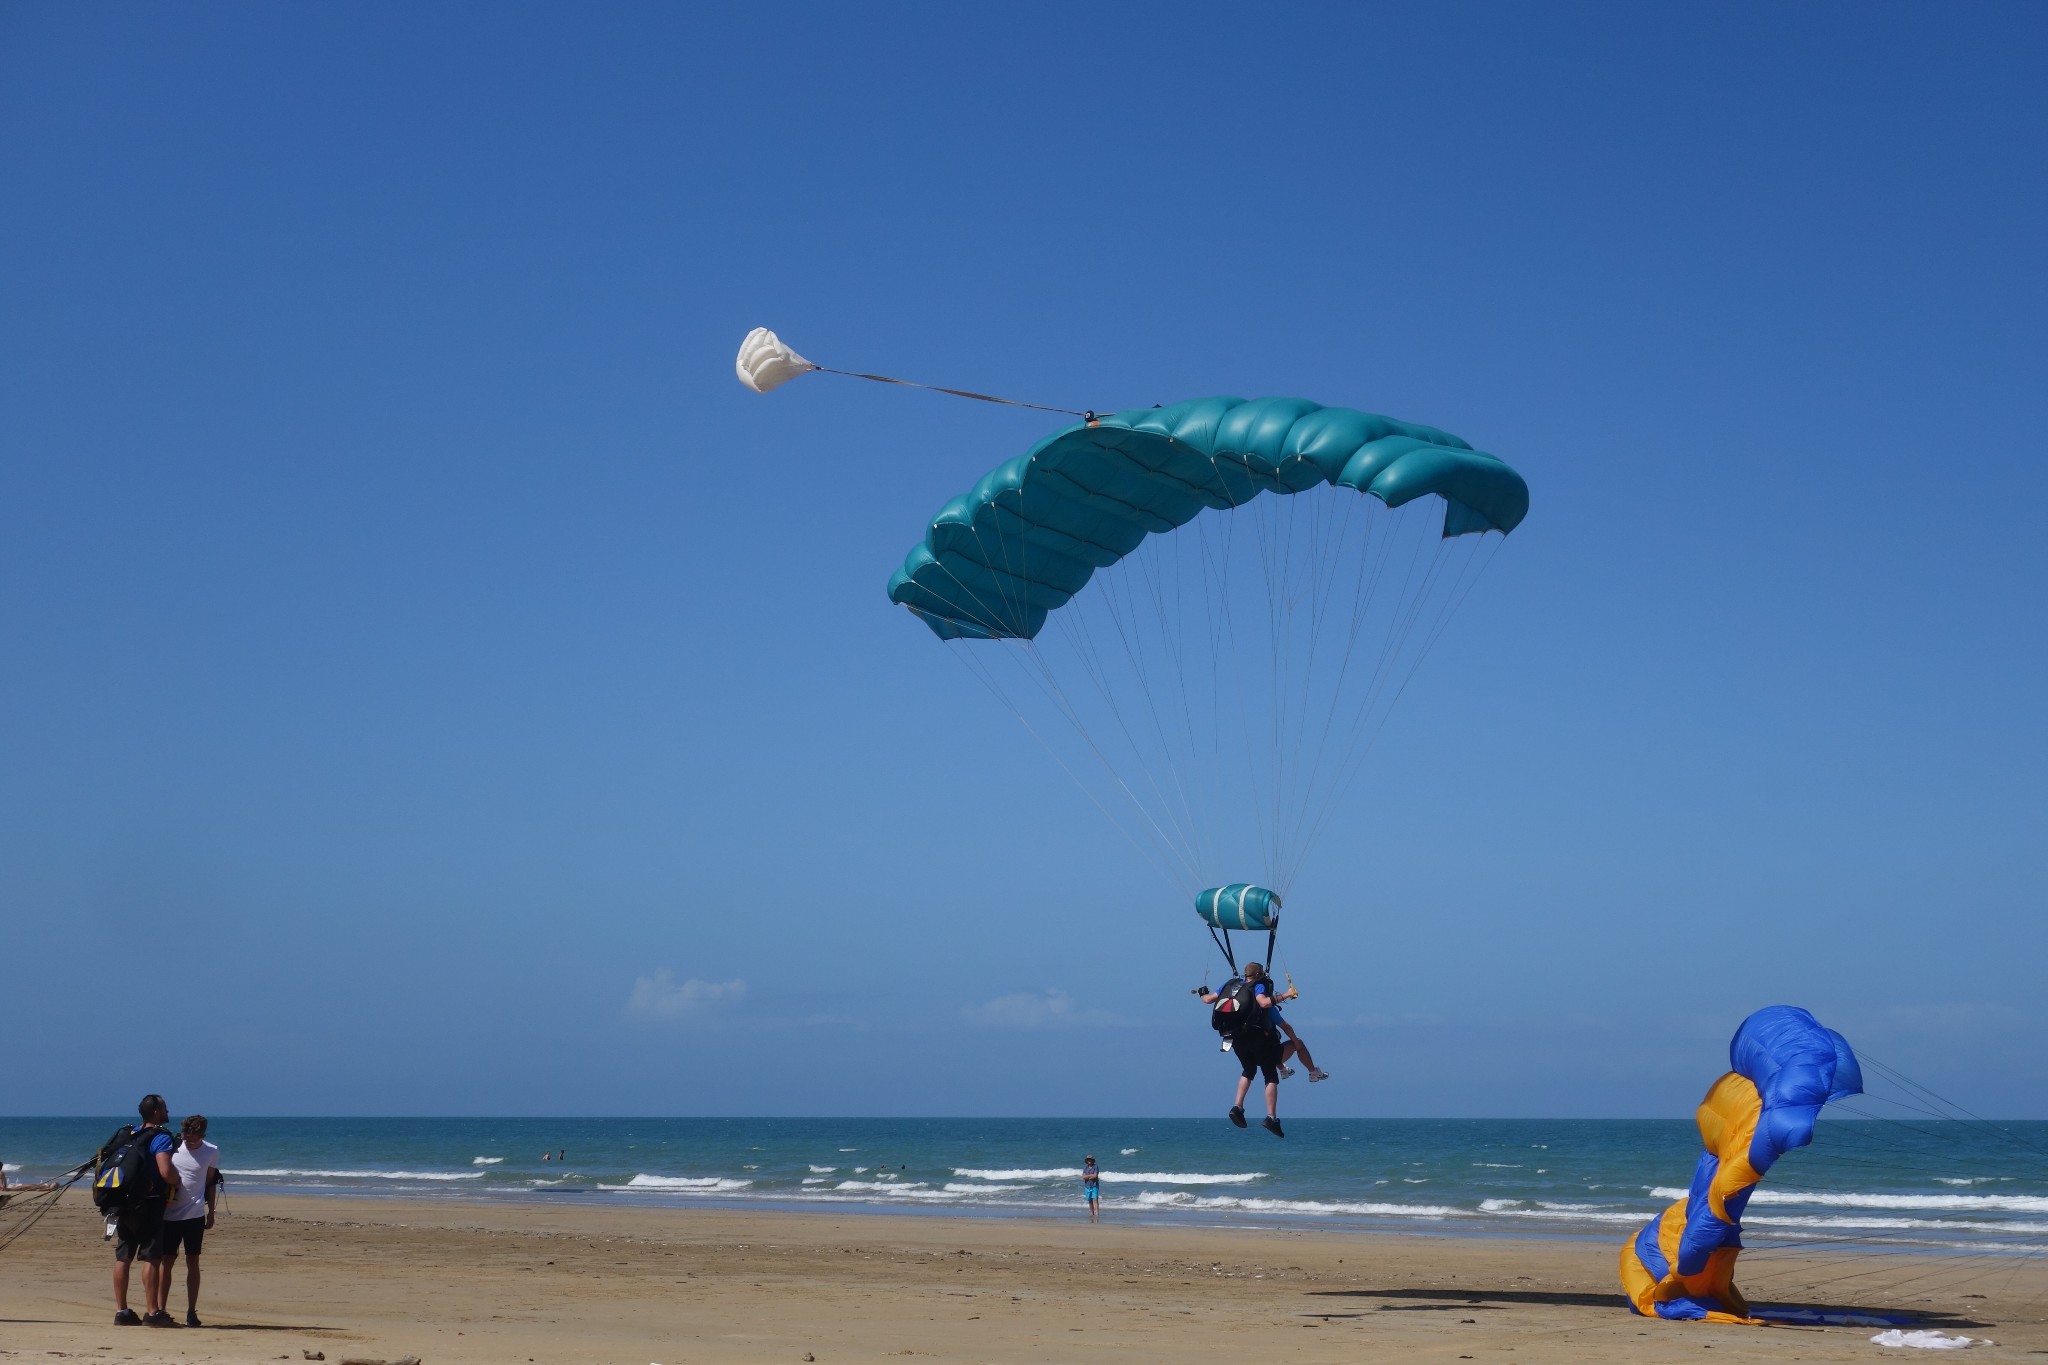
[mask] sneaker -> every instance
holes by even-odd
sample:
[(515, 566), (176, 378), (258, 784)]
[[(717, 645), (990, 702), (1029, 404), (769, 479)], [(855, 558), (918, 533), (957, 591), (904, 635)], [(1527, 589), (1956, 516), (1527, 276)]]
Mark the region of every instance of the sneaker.
[(1320, 1069), (1311, 1068), (1309, 1078), (1311, 1082), (1318, 1082), (1326, 1080), (1330, 1077), (1327, 1072)]
[(1276, 1136), (1284, 1138), (1284, 1131), (1277, 1118), (1269, 1116), (1262, 1121), (1262, 1126)]
[(144, 1316), (141, 1320), (143, 1325), (151, 1327), (175, 1327), (179, 1324), (164, 1310), (158, 1310)]
[(1282, 1079), (1287, 1079), (1294, 1076), (1295, 1072), (1290, 1066), (1283, 1064), (1277, 1068), (1277, 1075)]
[(131, 1309), (122, 1308), (113, 1315), (113, 1321), (115, 1325), (141, 1325), (142, 1318)]
[(1228, 1038), (1221, 1040), (1219, 1049), (1221, 1052), (1228, 1053), (1232, 1051), (1232, 1043)]
[(194, 1311), (188, 1311), (185, 1321), (185, 1326), (189, 1328), (198, 1328), (203, 1326), (203, 1324)]
[(1240, 1128), (1246, 1128), (1248, 1125), (1242, 1108), (1238, 1106), (1233, 1106), (1228, 1113), (1229, 1122)]

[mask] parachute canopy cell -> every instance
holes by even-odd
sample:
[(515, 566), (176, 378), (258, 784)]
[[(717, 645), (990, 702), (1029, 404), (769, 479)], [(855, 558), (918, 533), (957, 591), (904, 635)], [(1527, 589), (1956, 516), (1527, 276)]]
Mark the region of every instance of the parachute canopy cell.
[(1730, 1071), (1713, 1084), (1695, 1114), (1704, 1147), (1687, 1195), (1650, 1221), (1620, 1251), (1620, 1277), (1634, 1311), (1645, 1316), (1727, 1322), (1752, 1321), (1745, 1298), (1732, 1281), (1741, 1246), (1741, 1219), (1756, 1185), (1783, 1154), (1810, 1143), (1821, 1108), (1830, 1101), (1863, 1092), (1860, 1067), (1847, 1041), (1802, 1008), (1774, 1005), (1751, 1014), (1730, 1042)]
[(1208, 925), (1225, 930), (1265, 930), (1276, 926), (1281, 902), (1280, 896), (1267, 888), (1245, 883), (1203, 890), (1196, 898), (1195, 907), (1198, 914)]
[(1214, 397), (1121, 413), (1065, 428), (987, 474), (972, 490), (944, 505), (889, 584), (889, 599), (914, 611), (941, 638), (1034, 638), (1048, 617), (1084, 587), (1093, 573), (1129, 555), (1148, 535), (1175, 530), (1206, 510), (1236, 508), (1265, 493), (1289, 495), (1329, 485), (1372, 495), (1391, 509), (1432, 494), (1444, 501), (1443, 537), (1515, 529), (1528, 511), (1528, 485), (1508, 464), (1439, 429), (1301, 399)]
[(756, 393), (766, 393), (803, 374), (819, 368), (781, 341), (774, 332), (764, 327), (757, 327), (744, 338), (736, 358), (735, 369), (741, 382)]

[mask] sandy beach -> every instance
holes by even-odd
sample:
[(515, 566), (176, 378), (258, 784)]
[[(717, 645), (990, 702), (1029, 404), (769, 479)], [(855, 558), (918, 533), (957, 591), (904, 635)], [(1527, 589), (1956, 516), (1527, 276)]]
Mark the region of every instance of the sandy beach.
[[(419, 1359), (423, 1362), (647, 1362), (1147, 1361), (1168, 1359), (1654, 1361), (1689, 1359), (1827, 1361), (1878, 1358), (1870, 1327), (1710, 1327), (1646, 1322), (1627, 1313), (1614, 1285), (1615, 1246), (1603, 1241), (1367, 1234), (1001, 1219), (240, 1196), (207, 1244), (202, 1330), (117, 1328), (110, 1323), (109, 1250), (98, 1238), (87, 1201), (75, 1194), (0, 1258), (0, 1358), (221, 1362)], [(1843, 1303), (1932, 1314), (1928, 1325), (1996, 1342), (1972, 1358), (2048, 1354), (2048, 1267), (2005, 1264), (1974, 1278), (1960, 1263), (1890, 1257), (1881, 1274), (1842, 1283), (1836, 1262), (1761, 1259), (1748, 1283), (1782, 1302)], [(1801, 1281), (1834, 1281), (1836, 1293), (1799, 1293)], [(171, 1306), (183, 1310), (182, 1275)]]

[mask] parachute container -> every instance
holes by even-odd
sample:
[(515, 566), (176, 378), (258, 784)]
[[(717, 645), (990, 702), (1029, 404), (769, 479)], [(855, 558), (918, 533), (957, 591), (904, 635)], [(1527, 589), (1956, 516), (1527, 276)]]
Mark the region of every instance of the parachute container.
[(1252, 884), (1235, 884), (1203, 891), (1195, 898), (1196, 913), (1211, 927), (1226, 930), (1267, 930), (1276, 927), (1282, 898), (1272, 890)]
[(1695, 1113), (1704, 1146), (1686, 1198), (1672, 1204), (1620, 1248), (1620, 1278), (1634, 1313), (1666, 1319), (1753, 1323), (1746, 1300), (1732, 1279), (1741, 1246), (1741, 1217), (1757, 1184), (1783, 1153), (1810, 1144), (1821, 1108), (1828, 1101), (1863, 1092), (1860, 1067), (1847, 1041), (1802, 1008), (1773, 1005), (1750, 1015), (1729, 1045), (1732, 1070), (1714, 1083)]

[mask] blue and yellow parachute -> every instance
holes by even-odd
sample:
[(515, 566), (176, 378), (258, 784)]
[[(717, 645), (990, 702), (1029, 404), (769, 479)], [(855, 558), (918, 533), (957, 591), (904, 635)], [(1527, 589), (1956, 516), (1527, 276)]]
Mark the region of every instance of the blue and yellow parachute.
[(1772, 1005), (1745, 1019), (1730, 1044), (1731, 1071), (1715, 1082), (1695, 1113), (1705, 1150), (1696, 1167), (1688, 1194), (1649, 1222), (1620, 1251), (1620, 1280), (1635, 1313), (1675, 1320), (1751, 1322), (1748, 1303), (1732, 1280), (1741, 1247), (1741, 1218), (1756, 1185), (1784, 1153), (1810, 1143), (1821, 1107), (1831, 1100), (1863, 1092), (1861, 1069), (1847, 1041), (1804, 1009)]

